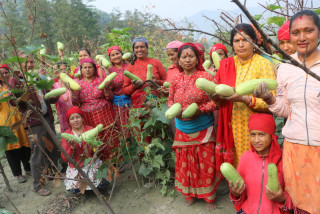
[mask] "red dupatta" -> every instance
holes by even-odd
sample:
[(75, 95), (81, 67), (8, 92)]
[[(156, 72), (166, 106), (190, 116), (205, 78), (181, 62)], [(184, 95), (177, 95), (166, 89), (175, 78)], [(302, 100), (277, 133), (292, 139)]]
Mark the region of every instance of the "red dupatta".
[[(216, 169), (220, 174), (220, 167), (223, 162), (228, 162), (233, 164), (234, 157), (233, 153), (234, 147), (234, 141), (231, 122), (233, 105), (233, 102), (228, 101), (221, 98), (220, 102), (219, 119), (218, 124), (216, 144)], [(217, 84), (225, 84), (234, 87), (236, 80), (236, 72), (235, 63), (233, 57), (230, 57), (220, 61), (220, 67), (215, 76), (215, 81), (216, 79)]]

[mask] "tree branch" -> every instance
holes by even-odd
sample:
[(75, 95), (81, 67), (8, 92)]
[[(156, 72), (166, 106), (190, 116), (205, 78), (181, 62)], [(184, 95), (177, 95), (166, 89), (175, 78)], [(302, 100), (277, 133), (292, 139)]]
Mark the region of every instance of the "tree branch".
[(289, 59), (292, 64), (300, 68), (305, 71), (305, 72), (319, 81), (320, 81), (320, 77), (313, 72), (305, 66), (303, 65), (293, 58), (279, 47), (273, 40), (269, 38), (266, 34), (261, 28), (257, 22), (251, 15), (245, 7), (237, 0), (232, 0), (243, 12), (247, 17), (260, 33), (262, 35), (263, 39), (269, 43), (287, 59)]
[(219, 39), (225, 43), (227, 43), (229, 46), (230, 44), (231, 43), (222, 38), (213, 34), (203, 31), (194, 29), (180, 28), (175, 28), (173, 29), (166, 29), (163, 31), (185, 31), (196, 32), (204, 34), (209, 35), (211, 36)]
[(260, 3), (257, 3), (265, 9), (272, 12), (277, 14), (280, 15), (287, 17), (287, 16), (290, 17), (292, 17), (288, 15), (274, 10), (272, 10), (268, 8)]

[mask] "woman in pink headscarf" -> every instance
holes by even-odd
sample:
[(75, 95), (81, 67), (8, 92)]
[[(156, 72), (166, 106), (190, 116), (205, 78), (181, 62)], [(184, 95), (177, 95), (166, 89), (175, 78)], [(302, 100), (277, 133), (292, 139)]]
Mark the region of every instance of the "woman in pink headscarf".
[(100, 78), (97, 72), (97, 68), (95, 63), (93, 59), (89, 58), (85, 58), (80, 61), (80, 66), (81, 74), (79, 83), (81, 87), (81, 91), (72, 91), (72, 102), (74, 106), (79, 106), (83, 113), (83, 119), (85, 124), (90, 126), (95, 127), (100, 124), (103, 124), (104, 128), (108, 127), (107, 129), (99, 133), (99, 137), (104, 143), (109, 145), (103, 145), (104, 149), (103, 150), (101, 159), (107, 160), (111, 160), (117, 153), (112, 150), (118, 147), (118, 141), (116, 133), (113, 125), (115, 121), (114, 113), (112, 103), (113, 94), (110, 88), (110, 82), (106, 82), (106, 86), (103, 90), (99, 90), (98, 87), (103, 81), (103, 78)]
[(167, 77), (166, 81), (169, 82), (171, 82), (176, 75), (178, 74), (179, 70), (177, 66), (178, 60), (178, 49), (183, 43), (179, 41), (173, 41), (169, 43), (168, 44), (166, 48), (167, 55), (172, 63), (173, 63), (172, 65), (168, 67), (167, 73)]
[(113, 81), (112, 84), (111, 89), (113, 93), (113, 104), (114, 114), (116, 118), (116, 123), (119, 130), (121, 130), (123, 125), (128, 125), (129, 111), (131, 105), (131, 101), (129, 96), (125, 95), (122, 90), (122, 88), (124, 81), (124, 72), (126, 69), (128, 65), (122, 58), (122, 51), (120, 47), (116, 45), (111, 47), (108, 50), (108, 54), (112, 67), (109, 68), (109, 72), (112, 73), (114, 72), (118, 74), (117, 75)]

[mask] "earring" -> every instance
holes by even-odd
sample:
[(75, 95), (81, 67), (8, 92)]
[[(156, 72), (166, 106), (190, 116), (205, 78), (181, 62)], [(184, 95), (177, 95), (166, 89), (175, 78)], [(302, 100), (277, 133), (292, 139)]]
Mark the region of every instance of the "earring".
[(256, 48), (253, 48), (254, 53), (256, 50)]

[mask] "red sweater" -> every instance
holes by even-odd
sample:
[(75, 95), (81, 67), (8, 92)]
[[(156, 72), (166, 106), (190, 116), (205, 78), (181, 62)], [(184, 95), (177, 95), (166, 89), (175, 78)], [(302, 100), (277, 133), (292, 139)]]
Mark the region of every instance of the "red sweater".
[[(285, 192), (284, 193), (286, 200), (284, 204), (279, 203), (269, 200), (265, 192), (266, 187), (268, 179), (268, 171), (267, 169), (270, 162), (270, 155), (262, 157), (255, 152), (251, 151), (247, 151), (242, 154), (237, 170), (244, 180), (246, 188), (238, 200), (230, 193), (230, 197), (234, 204), (241, 206), (242, 210), (247, 214), (267, 214), (280, 214), (284, 210), (292, 209), (293, 207), (290, 196)], [(282, 160), (280, 160), (277, 165), (278, 171), (278, 176), (279, 182), (284, 190), (284, 183), (282, 167)]]
[[(128, 65), (127, 70), (131, 72), (133, 74), (139, 77), (143, 81), (145, 81), (147, 77), (147, 65), (152, 63), (153, 67), (153, 74), (155, 77), (155, 79), (159, 81), (158, 84), (162, 86), (166, 79), (167, 78), (167, 74), (165, 69), (160, 61), (156, 59), (150, 58), (146, 57), (148, 58), (142, 59), (144, 60), (138, 59), (135, 61), (134, 65)], [(128, 96), (131, 96), (131, 100), (134, 107), (142, 107), (142, 104), (146, 101), (146, 96), (145, 98), (146, 93), (144, 90), (148, 84), (144, 84), (141, 88), (135, 89), (131, 81), (128, 77), (124, 77), (124, 82), (122, 88), (123, 93)], [(159, 93), (156, 91), (151, 92), (156, 96), (159, 96)]]
[[(73, 149), (70, 144), (63, 138), (62, 138), (61, 142), (61, 146), (65, 149), (68, 154), (69, 155), (78, 163), (80, 167), (83, 167), (85, 158), (82, 158), (83, 153), (84, 154), (85, 149), (87, 149), (88, 150), (90, 154), (87, 154), (87, 157), (92, 157), (93, 153), (88, 144), (84, 142), (81, 142), (81, 144), (76, 143)], [(63, 154), (62, 152), (61, 155), (61, 156), (64, 161), (68, 163), (69, 167), (75, 168), (67, 159)], [(85, 125), (84, 126), (84, 132), (89, 130), (93, 129), (93, 127)], [(63, 133), (73, 134), (72, 129), (70, 128)], [(81, 163), (79, 163), (81, 159), (81, 157), (82, 159)]]

